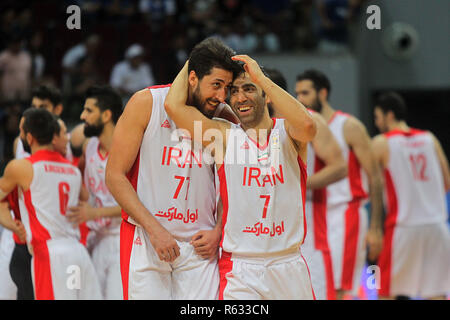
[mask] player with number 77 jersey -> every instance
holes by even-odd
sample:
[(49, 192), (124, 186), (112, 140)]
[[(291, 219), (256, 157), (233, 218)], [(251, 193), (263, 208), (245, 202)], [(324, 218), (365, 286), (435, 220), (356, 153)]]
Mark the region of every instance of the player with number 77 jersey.
[[(52, 141), (56, 126), (56, 121), (52, 115), (44, 109), (28, 109), (24, 114), (21, 123), (21, 139), (31, 146), (31, 156), (25, 159), (12, 160), (5, 169), (4, 176), (0, 178), (0, 201), (17, 186), (19, 193), (19, 203), (22, 221), (25, 227), (27, 236), (26, 242), (32, 257), (32, 267), (35, 298), (39, 300), (70, 299), (100, 299), (100, 289), (95, 271), (86, 248), (79, 241), (79, 229), (73, 226), (65, 216), (67, 207), (76, 205), (79, 199), (81, 184), (81, 174), (79, 170), (52, 148)], [(75, 265), (78, 277), (76, 289), (68, 285), (68, 270), (72, 270)]]
[[(204, 130), (213, 130), (223, 138), (215, 137), (213, 148), (220, 186), (220, 198), (223, 204), (221, 254), (219, 262), (220, 282), (220, 299), (254, 300), (259, 299), (314, 299), (308, 267), (300, 252), (300, 247), (306, 234), (306, 225), (304, 209), (306, 186), (306, 144), (314, 138), (316, 125), (310, 114), (303, 105), (271, 81), (263, 72), (255, 60), (245, 55), (236, 55), (233, 60), (243, 62), (244, 67), (232, 83), (230, 89), (230, 106), (240, 120), (240, 124), (208, 119), (195, 109), (186, 105), (183, 93), (187, 92), (186, 84), (188, 76), (187, 64), (178, 75), (169, 91), (165, 105), (166, 111), (179, 127), (189, 130), (195, 141), (201, 142), (206, 147), (210, 147), (210, 141), (198, 136), (192, 124), (200, 120)], [(270, 119), (267, 106), (268, 100), (285, 119)]]

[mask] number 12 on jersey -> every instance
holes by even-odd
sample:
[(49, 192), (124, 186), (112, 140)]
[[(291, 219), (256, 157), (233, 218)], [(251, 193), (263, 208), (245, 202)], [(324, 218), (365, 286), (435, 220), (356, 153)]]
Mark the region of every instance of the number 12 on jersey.
[(428, 181), (428, 177), (425, 174), (427, 163), (425, 154), (421, 153), (415, 155), (414, 154), (410, 154), (409, 159), (411, 163), (413, 174), (415, 180), (424, 181)]

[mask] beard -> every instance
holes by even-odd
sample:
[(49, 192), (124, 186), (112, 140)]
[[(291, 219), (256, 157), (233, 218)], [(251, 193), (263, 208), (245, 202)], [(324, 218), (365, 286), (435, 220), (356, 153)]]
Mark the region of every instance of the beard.
[(31, 150), (30, 146), (26, 140), (21, 138), (20, 139), (22, 142), (23, 147), (24, 151), (30, 154), (31, 154)]
[(193, 93), (193, 106), (197, 108), (203, 115), (210, 119), (213, 118), (214, 114), (215, 114), (215, 110), (209, 110), (205, 107), (208, 102), (211, 102), (215, 104), (221, 102), (217, 100), (209, 98), (210, 99), (203, 99), (199, 87), (197, 87), (197, 88)]
[(104, 124), (100, 122), (99, 122), (96, 124), (90, 125), (86, 123), (85, 124), (84, 129), (83, 133), (84, 132), (85, 137), (91, 137), (96, 136), (98, 137), (103, 132)]
[(307, 106), (311, 109), (319, 113), (321, 113), (323, 107), (321, 103), (317, 97), (311, 106)]

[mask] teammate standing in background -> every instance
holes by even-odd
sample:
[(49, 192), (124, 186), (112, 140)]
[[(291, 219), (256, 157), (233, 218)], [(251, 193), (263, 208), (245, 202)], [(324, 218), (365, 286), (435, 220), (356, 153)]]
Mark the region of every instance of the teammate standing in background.
[[(217, 299), (219, 286), (217, 258), (221, 229), (220, 219), (216, 222), (216, 193), (214, 185), (214, 165), (206, 162), (202, 150), (191, 148), (191, 141), (179, 130), (163, 108), (170, 85), (146, 88), (135, 93), (129, 101), (116, 127), (106, 172), (106, 183), (112, 194), (123, 209), (123, 220), (121, 228), (121, 267), (124, 295), (124, 299)], [(220, 103), (226, 98), (226, 87), (231, 83), (236, 66), (231, 59), (232, 50), (216, 39), (209, 38), (196, 45), (190, 55), (190, 68), (194, 75), (189, 83), (188, 103), (192, 104), (208, 117), (218, 116), (226, 118), (235, 118), (228, 106)]]
[[(87, 251), (79, 242), (79, 231), (72, 226), (65, 216), (67, 207), (75, 205), (78, 201), (81, 185), (81, 175), (78, 169), (72, 165), (53, 149), (52, 142), (57, 124), (52, 114), (46, 110), (33, 108), (24, 112), (21, 132), (24, 146), (29, 145), (32, 154), (29, 158), (11, 161), (5, 169), (4, 175), (0, 180), (0, 201), (16, 187), (19, 188), (19, 203), (22, 221), (25, 227), (27, 236), (27, 245), (32, 255), (34, 292), (36, 299), (100, 299), (100, 290), (94, 269)], [(68, 271), (71, 266), (78, 266), (79, 276), (72, 289), (68, 284)]]
[(393, 298), (397, 296), (419, 297), (429, 299), (445, 299), (450, 290), (450, 235), (447, 222), (447, 207), (445, 194), (450, 188), (450, 177), (448, 161), (437, 138), (430, 132), (409, 127), (406, 122), (406, 106), (402, 97), (393, 91), (379, 96), (374, 109), (375, 123), (381, 134), (373, 138), (373, 147), (378, 164), (384, 169), (385, 183), (386, 218), (385, 223), (383, 249), (378, 260), (381, 276), (379, 295), (382, 299)]
[[(9, 266), (10, 273), (6, 268), (1, 274), (0, 282), (2, 282), (0, 294), (2, 297), (6, 295), (5, 291), (9, 291), (8, 295), (17, 291), (17, 299), (23, 299), (30, 300), (34, 298), (31, 276), (31, 256), (26, 246), (26, 243), (21, 241), (8, 230), (2, 231), (0, 265)], [(61, 92), (55, 87), (46, 85), (42, 85), (32, 90), (31, 98), (31, 107), (39, 109), (42, 108), (50, 112), (56, 116), (60, 116), (63, 110)], [(17, 137), (14, 142), (13, 149), (15, 159), (22, 159), (30, 156), (30, 152), (25, 150), (21, 138)], [(60, 145), (65, 141), (65, 136), (57, 132), (54, 142), (57, 144), (58, 151), (66, 157), (71, 158), (71, 151), (68, 145), (64, 146)], [(20, 219), (20, 210), (18, 205), (17, 190), (15, 190), (8, 196), (8, 200), (12, 209), (12, 213), (16, 219)], [(16, 285), (9, 283), (10, 274), (14, 274), (13, 280)], [(59, 120), (60, 126), (63, 121)]]
[[(342, 299), (347, 292), (355, 296), (360, 285), (361, 274), (366, 258), (366, 244), (368, 248), (368, 257), (371, 261), (375, 261), (381, 251), (383, 232), (382, 221), (383, 217), (382, 206), (382, 180), (380, 171), (375, 159), (371, 145), (371, 141), (366, 129), (362, 123), (351, 115), (338, 111), (331, 107), (328, 100), (330, 95), (331, 86), (327, 77), (318, 70), (308, 70), (298, 75), (295, 89), (298, 100), (308, 107), (320, 113), (328, 123), (329, 127), (341, 148), (343, 156), (348, 165), (348, 177), (332, 184), (327, 187), (327, 208), (328, 240), (330, 245), (337, 299)], [(367, 178), (371, 205), (370, 225), (368, 221), (367, 211), (364, 206), (367, 195)]]
[[(307, 187), (305, 211), (308, 232), (302, 245), (302, 253), (310, 269), (311, 279), (316, 299), (322, 300), (326, 299), (331, 300), (335, 299), (335, 291), (330, 249), (328, 243), (327, 232), (326, 209), (326, 186), (347, 176), (347, 165), (342, 156), (342, 153), (338, 144), (322, 116), (317, 112), (310, 110), (317, 126), (317, 132), (313, 140), (308, 143), (307, 160), (307, 171), (308, 175), (306, 187)], [(281, 72), (276, 69), (265, 69), (270, 79), (287, 92), (287, 82)], [(269, 114), (276, 118), (280, 117), (269, 102)]]
[[(201, 122), (204, 131), (215, 130), (214, 153), (220, 184), (220, 195), (223, 205), (222, 255), (219, 263), (221, 279), (220, 299), (313, 299), (314, 295), (307, 265), (300, 252), (300, 246), (306, 234), (304, 210), (306, 179), (306, 145), (316, 134), (316, 125), (306, 108), (267, 77), (262, 71), (256, 61), (245, 55), (236, 55), (233, 60), (243, 62), (241, 73), (233, 82), (230, 89), (230, 105), (240, 120), (238, 124), (207, 118), (195, 108), (186, 105), (187, 84), (194, 76), (186, 64), (173, 83), (165, 103), (166, 111), (179, 127), (187, 129), (193, 139), (208, 147), (210, 142), (203, 134), (199, 136), (194, 124)], [(269, 101), (286, 119), (271, 119), (266, 105)]]
[(110, 87), (92, 87), (87, 90), (84, 109), (80, 117), (84, 122), (84, 136), (88, 138), (83, 144), (84, 184), (89, 193), (89, 201), (81, 202), (75, 207), (70, 207), (67, 216), (69, 220), (76, 224), (86, 223), (90, 230), (87, 243), (101, 285), (103, 297), (108, 300), (115, 300), (122, 299), (122, 288), (120, 272), (120, 239), (121, 209), (107, 188), (105, 181), (105, 171), (115, 126), (122, 112), (122, 100), (118, 93)]

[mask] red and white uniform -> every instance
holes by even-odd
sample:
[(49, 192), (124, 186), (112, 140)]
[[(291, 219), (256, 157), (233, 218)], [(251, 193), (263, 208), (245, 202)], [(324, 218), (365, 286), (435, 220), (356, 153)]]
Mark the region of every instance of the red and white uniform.
[[(25, 191), (19, 189), (19, 203), (22, 221), (27, 233), (27, 244), (33, 248), (32, 273), (36, 299), (100, 299), (100, 292), (97, 278), (87, 250), (79, 241), (79, 229), (72, 226), (65, 216), (66, 208), (77, 205), (81, 184), (81, 175), (78, 169), (71, 164), (56, 152), (45, 150), (40, 150), (27, 159), (33, 164), (33, 178), (29, 189)], [(73, 283), (74, 287), (68, 286), (68, 275), (72, 272), (78, 272), (78, 279)]]
[[(308, 230), (304, 243), (302, 245), (302, 253), (306, 260), (310, 269), (312, 283), (317, 300), (335, 300), (335, 293), (333, 273), (330, 249), (328, 244), (327, 227), (327, 197), (326, 188), (320, 189), (307, 189), (306, 198), (305, 212)], [(308, 142), (307, 161), (307, 169), (308, 177), (310, 177), (322, 169), (325, 165), (321, 159), (316, 155), (312, 144)]]
[(145, 230), (124, 212), (121, 230), (121, 268), (125, 299), (217, 299), (219, 275), (216, 261), (204, 260), (197, 256), (189, 242), (192, 236), (199, 231), (213, 229), (216, 223), (216, 194), (214, 186), (214, 172), (213, 161), (205, 161), (207, 156), (200, 147), (191, 148), (191, 140), (186, 138), (182, 131), (176, 128), (175, 124), (168, 116), (164, 108), (164, 101), (169, 89), (169, 85), (150, 87), (153, 98), (153, 104), (151, 118), (145, 131), (139, 152), (134, 165), (129, 173), (129, 179), (142, 203), (159, 222), (166, 229), (177, 239), (181, 255), (172, 263), (161, 261), (152, 246)]
[(297, 152), (284, 127), (284, 119), (273, 119), (274, 125), (266, 146), (258, 146), (239, 125), (232, 125), (228, 138), (224, 163), (219, 169), (220, 193), (223, 205), (223, 217), (222, 256), (219, 263), (221, 278), (220, 299), (310, 299), (314, 297), (307, 265), (300, 252), (300, 247), (306, 235), (306, 225), (304, 211), (304, 205), (306, 177), (306, 167)]
[[(17, 288), (10, 275), (9, 268), (10, 263), (13, 251), (16, 243), (23, 244), (13, 232), (5, 228), (1, 230), (0, 247), (0, 300), (13, 299), (17, 299)], [(16, 219), (20, 219), (20, 213), (17, 207), (18, 205), (17, 188), (9, 194), (7, 200), (12, 208), (14, 206), (16, 210), (11, 210), (11, 215)], [(18, 139), (15, 155), (15, 159), (21, 159), (31, 156), (23, 148), (22, 140)]]
[(337, 289), (349, 291), (356, 295), (360, 285), (361, 273), (365, 263), (366, 253), (365, 239), (368, 228), (368, 213), (364, 206), (368, 195), (368, 181), (365, 173), (362, 169), (354, 153), (349, 147), (345, 140), (343, 127), (350, 115), (337, 110), (328, 124), (341, 149), (343, 157), (348, 162), (348, 177), (327, 186), (327, 222), (328, 242), (331, 250), (335, 287)]
[[(122, 300), (122, 287), (120, 271), (120, 231), (121, 217), (102, 217), (94, 220), (87, 221), (87, 226), (91, 231), (89, 236), (88, 245), (96, 271), (98, 275), (104, 298), (108, 300)], [(104, 158), (99, 151), (100, 143), (98, 137), (93, 137), (88, 141), (85, 152), (84, 182), (89, 192), (89, 201), (90, 205), (97, 208), (119, 206), (107, 188), (105, 180), (105, 173), (107, 161), (107, 154)]]
[(385, 196), (387, 211), (385, 222), (385, 228), (383, 250), (378, 261), (381, 273), (381, 287), (378, 294), (384, 296), (407, 295), (405, 296), (429, 298), (450, 293), (450, 237), (447, 222), (447, 210), (442, 172), (431, 135), (425, 131), (410, 128), (409, 132), (394, 130), (385, 134), (389, 149), (389, 157), (388, 164), (385, 170)]

